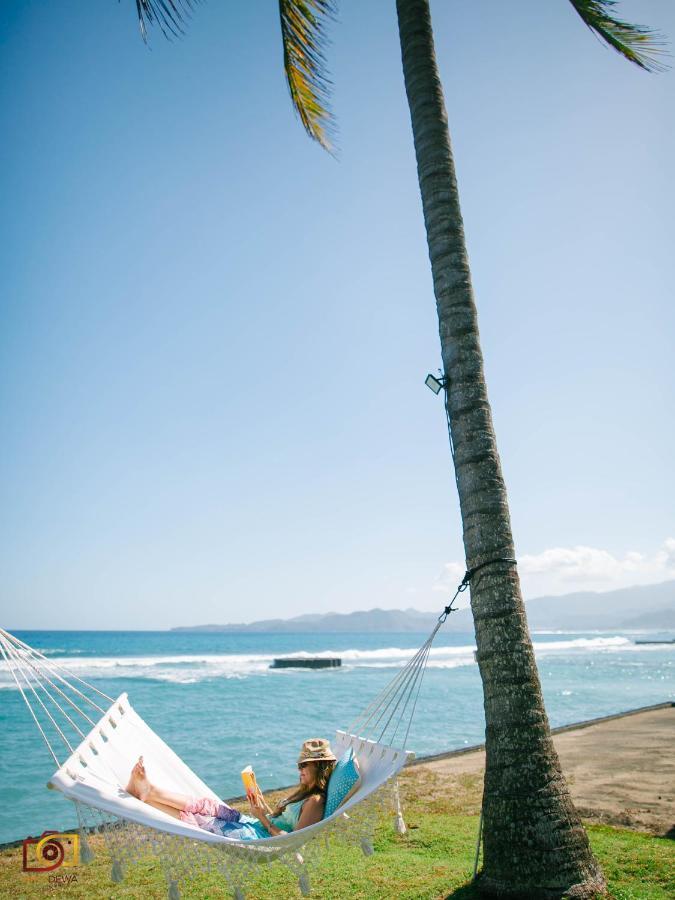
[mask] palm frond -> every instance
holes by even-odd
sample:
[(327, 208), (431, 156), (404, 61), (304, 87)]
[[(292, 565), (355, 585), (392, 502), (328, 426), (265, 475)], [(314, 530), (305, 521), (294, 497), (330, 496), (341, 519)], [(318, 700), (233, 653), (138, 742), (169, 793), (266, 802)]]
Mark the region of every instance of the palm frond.
[(179, 37), (184, 33), (185, 20), (189, 17), (191, 12), (198, 0), (136, 0), (136, 6), (140, 29), (143, 40), (147, 43), (149, 25), (157, 25), (166, 38)]
[(624, 22), (612, 15), (612, 8), (617, 5), (617, 0), (569, 0), (586, 25), (602, 40), (631, 62), (649, 72), (663, 71), (669, 67), (661, 60), (666, 53), (666, 42), (660, 34), (652, 29)]
[(325, 27), (326, 22), (336, 16), (336, 3), (332, 0), (279, 0), (285, 75), (293, 104), (308, 135), (326, 149), (332, 153), (331, 139), (335, 131), (334, 121), (330, 108), (331, 81), (328, 76), (324, 50), (328, 42)]

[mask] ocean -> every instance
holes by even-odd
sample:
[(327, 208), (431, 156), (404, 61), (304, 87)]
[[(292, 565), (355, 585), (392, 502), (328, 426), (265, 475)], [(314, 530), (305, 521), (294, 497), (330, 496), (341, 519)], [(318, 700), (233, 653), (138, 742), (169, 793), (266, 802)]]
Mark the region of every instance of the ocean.
[[(242, 794), (240, 770), (251, 763), (264, 790), (292, 783), (297, 779), (295, 763), (299, 746), (306, 737), (330, 735), (349, 725), (427, 637), (414, 634), (232, 634), (173, 632), (90, 632), (15, 632), (17, 636), (114, 698), (125, 691), (142, 718), (223, 798)], [(675, 645), (637, 644), (634, 638), (649, 639), (648, 634), (611, 633), (534, 633), (533, 638), (547, 709), (552, 727), (672, 700), (675, 686)], [(0, 843), (74, 825), (75, 818), (71, 803), (45, 786), (55, 766), (3, 661), (0, 665)], [(408, 744), (418, 755), (427, 755), (482, 742), (484, 729), (481, 682), (473, 654), (473, 635), (440, 632), (432, 650)], [(273, 657), (291, 654), (342, 657), (342, 668), (325, 670), (269, 669)], [(151, 776), (153, 760), (145, 759)]]

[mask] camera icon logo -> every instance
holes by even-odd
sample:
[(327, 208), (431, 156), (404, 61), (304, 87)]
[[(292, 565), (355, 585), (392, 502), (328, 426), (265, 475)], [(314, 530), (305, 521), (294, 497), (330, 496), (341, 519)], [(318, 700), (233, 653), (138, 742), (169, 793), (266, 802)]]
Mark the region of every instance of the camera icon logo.
[(79, 865), (79, 835), (75, 833), (64, 833), (56, 831), (44, 831), (38, 838), (28, 837), (23, 842), (23, 872), (49, 872), (61, 867), (73, 867)]

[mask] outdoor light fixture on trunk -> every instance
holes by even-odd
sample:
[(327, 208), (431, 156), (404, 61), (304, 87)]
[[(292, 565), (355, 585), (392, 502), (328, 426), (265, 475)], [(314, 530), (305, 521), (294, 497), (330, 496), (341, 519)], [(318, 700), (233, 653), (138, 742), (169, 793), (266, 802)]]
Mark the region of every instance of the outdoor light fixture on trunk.
[[(479, 882), (484, 892), (501, 896), (588, 897), (605, 890), (604, 880), (572, 801), (552, 742), (522, 600), (517, 566), (507, 562), (496, 562), (481, 569), (471, 581), (471, 605), (476, 629), (477, 659), (483, 684), (486, 725), (486, 766), (483, 805), (484, 858)], [(419, 181), (438, 313), (447, 406), (462, 517), (467, 568), (515, 554), (506, 493), (487, 394), (477, 320), (442, 88), (436, 64), (428, 0), (398, 0), (397, 7), (405, 84), (411, 116)]]

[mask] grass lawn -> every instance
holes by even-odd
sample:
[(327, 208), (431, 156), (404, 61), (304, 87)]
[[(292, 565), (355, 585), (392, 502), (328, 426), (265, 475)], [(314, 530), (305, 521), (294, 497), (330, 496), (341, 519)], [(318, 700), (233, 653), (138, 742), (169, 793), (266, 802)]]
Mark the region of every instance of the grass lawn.
[[(396, 834), (390, 821), (383, 822), (376, 835), (375, 854), (367, 858), (354, 849), (335, 847), (326, 852), (322, 867), (312, 869), (312, 896), (319, 900), (369, 900), (399, 898), (407, 900), (432, 900), (449, 897), (465, 900), (479, 896), (470, 883), (478, 825), (478, 808), (481, 786), (478, 776), (440, 777), (420, 767), (405, 771), (400, 782), (409, 832), (403, 837)], [(675, 896), (675, 842), (613, 827), (588, 825), (592, 846), (603, 867), (615, 900), (666, 900)], [(128, 868), (123, 884), (110, 882), (110, 864), (101, 838), (91, 841), (97, 857), (90, 865), (60, 871), (77, 874), (77, 884), (50, 887), (47, 874), (21, 872), (21, 847), (0, 852), (0, 898), (36, 898), (48, 895), (96, 900), (100, 898), (166, 898), (166, 885), (159, 867), (150, 863)], [(248, 900), (275, 900), (301, 897), (294, 877), (282, 867), (276, 865), (262, 870), (259, 879), (249, 886)], [(231, 898), (219, 876), (204, 876), (180, 887), (183, 898)]]

